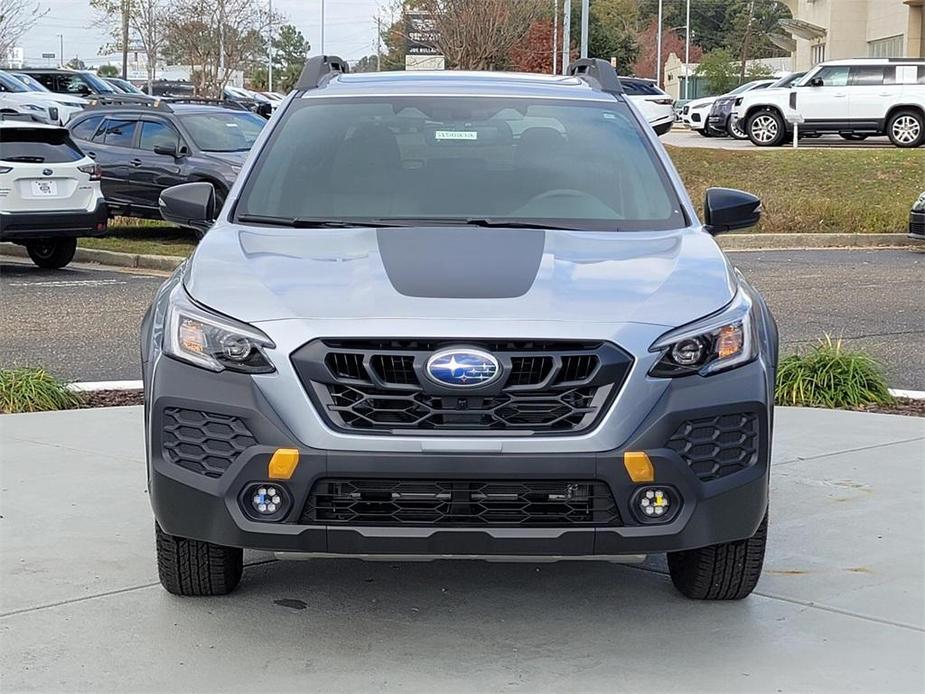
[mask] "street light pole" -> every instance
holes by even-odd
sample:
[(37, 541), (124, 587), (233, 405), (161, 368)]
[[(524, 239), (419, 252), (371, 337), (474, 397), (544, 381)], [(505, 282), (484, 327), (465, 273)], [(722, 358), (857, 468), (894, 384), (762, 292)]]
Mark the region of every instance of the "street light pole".
[(63, 34), (58, 34), (59, 42), (59, 67), (63, 68), (64, 66), (63, 40)]
[(684, 32), (684, 99), (690, 99), (691, 79), (691, 0), (687, 0), (687, 28)]
[(568, 65), (570, 56), (570, 26), (571, 4), (571, 0), (563, 0), (563, 35), (562, 58), (562, 63), (561, 67), (563, 75), (567, 74)]
[(268, 81), (267, 88), (269, 92), (273, 92), (273, 49), (272, 45), (273, 37), (273, 4), (272, 0), (268, 0), (268, 54), (267, 58), (268, 70)]
[(321, 55), (325, 55), (324, 48), (324, 42), (325, 8), (325, 0), (321, 0), (321, 14), (320, 37), (320, 49)]
[(552, 74), (554, 75), (558, 73), (557, 67), (558, 47), (558, 31), (559, 19), (558, 15), (559, 13), (558, 0), (554, 0), (553, 30), (552, 53)]
[(589, 19), (589, 0), (582, 0), (581, 13), (581, 28), (580, 51), (580, 57), (584, 58), (588, 57), (588, 41)]
[(658, 5), (657, 28), (657, 32), (656, 49), (657, 53), (656, 58), (656, 86), (661, 87), (661, 64), (662, 42), (663, 5), (663, 0), (659, 0)]

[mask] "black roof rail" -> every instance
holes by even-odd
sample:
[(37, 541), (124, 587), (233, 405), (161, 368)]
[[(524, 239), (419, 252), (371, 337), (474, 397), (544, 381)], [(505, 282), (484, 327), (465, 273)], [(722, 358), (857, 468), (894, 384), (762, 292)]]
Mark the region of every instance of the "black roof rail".
[(174, 112), (172, 105), (182, 104), (207, 105), (219, 106), (230, 109), (247, 111), (248, 109), (242, 104), (225, 99), (218, 99), (199, 97), (172, 97), (164, 96), (147, 99), (140, 99), (128, 97), (91, 96), (87, 98), (90, 103), (86, 109), (130, 107), (149, 109), (170, 113)]
[(92, 94), (85, 97), (89, 104), (88, 108), (111, 106), (138, 106), (164, 110), (163, 108), (163, 99), (159, 97), (148, 97), (146, 94), (143, 99), (138, 96), (127, 95), (113, 96)]
[(299, 79), (295, 86), (295, 90), (306, 91), (320, 87), (335, 74), (341, 74), (349, 72), (349, 66), (347, 62), (338, 56), (331, 56), (324, 55), (312, 57), (307, 60)]
[(208, 105), (219, 106), (236, 110), (248, 110), (243, 104), (229, 99), (198, 97), (186, 97), (182, 96), (174, 97), (170, 96), (160, 97), (169, 104), (181, 104)]
[(567, 70), (567, 74), (584, 80), (594, 87), (611, 94), (623, 94), (624, 90), (615, 69), (608, 61), (598, 58), (582, 58), (569, 63)]

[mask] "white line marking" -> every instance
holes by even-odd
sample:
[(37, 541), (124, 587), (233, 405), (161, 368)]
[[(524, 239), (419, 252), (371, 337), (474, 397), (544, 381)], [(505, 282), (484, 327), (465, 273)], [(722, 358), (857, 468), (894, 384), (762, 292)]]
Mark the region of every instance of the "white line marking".
[(87, 287), (117, 285), (123, 285), (128, 283), (124, 280), (112, 279), (102, 279), (98, 280), (72, 280), (50, 281), (35, 281), (11, 282), (8, 286), (15, 287), (47, 287), (51, 288), (62, 287)]

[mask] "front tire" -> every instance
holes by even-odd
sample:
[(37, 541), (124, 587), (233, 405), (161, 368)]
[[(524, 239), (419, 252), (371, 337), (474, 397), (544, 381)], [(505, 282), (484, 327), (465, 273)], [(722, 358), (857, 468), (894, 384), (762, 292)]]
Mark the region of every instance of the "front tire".
[(69, 264), (72, 260), (76, 252), (77, 242), (73, 237), (68, 239), (42, 239), (26, 242), (27, 253), (36, 266), (47, 269), (59, 269)]
[(161, 584), (170, 593), (183, 596), (210, 596), (227, 594), (235, 590), (243, 572), (243, 550), (170, 535), (164, 532), (156, 522), (155, 526), (158, 572)]
[(783, 119), (776, 111), (758, 111), (748, 118), (746, 129), (747, 136), (753, 144), (761, 147), (778, 146), (783, 143), (787, 135)]
[(710, 133), (705, 127), (700, 129), (695, 129), (695, 131), (699, 133), (701, 136), (709, 138), (709, 137), (713, 137), (712, 133)]
[(688, 598), (702, 600), (737, 600), (747, 597), (754, 589), (760, 577), (765, 554), (768, 518), (766, 514), (755, 534), (744, 540), (719, 544), (697, 549), (671, 553), (667, 555), (670, 576), (676, 588)]
[(890, 117), (887, 127), (887, 133), (891, 142), (897, 147), (904, 148), (913, 148), (921, 146), (925, 140), (925, 119), (920, 112), (908, 109), (898, 111)]
[(730, 117), (727, 122), (727, 132), (728, 136), (736, 140), (744, 140), (748, 139), (748, 134), (737, 125), (734, 118)]

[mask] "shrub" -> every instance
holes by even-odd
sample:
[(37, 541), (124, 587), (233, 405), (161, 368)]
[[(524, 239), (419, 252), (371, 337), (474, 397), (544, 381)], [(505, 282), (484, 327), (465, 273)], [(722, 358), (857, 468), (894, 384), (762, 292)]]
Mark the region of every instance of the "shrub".
[(833, 339), (826, 334), (808, 355), (790, 355), (781, 360), (777, 373), (776, 400), (777, 404), (833, 408), (857, 408), (874, 404), (887, 404), (893, 400), (880, 367), (874, 359), (864, 353), (844, 349), (841, 339)]
[(80, 395), (68, 389), (67, 384), (57, 379), (42, 368), (18, 368), (14, 369), (0, 369), (0, 413), (33, 412), (66, 409), (77, 407), (83, 403)]

